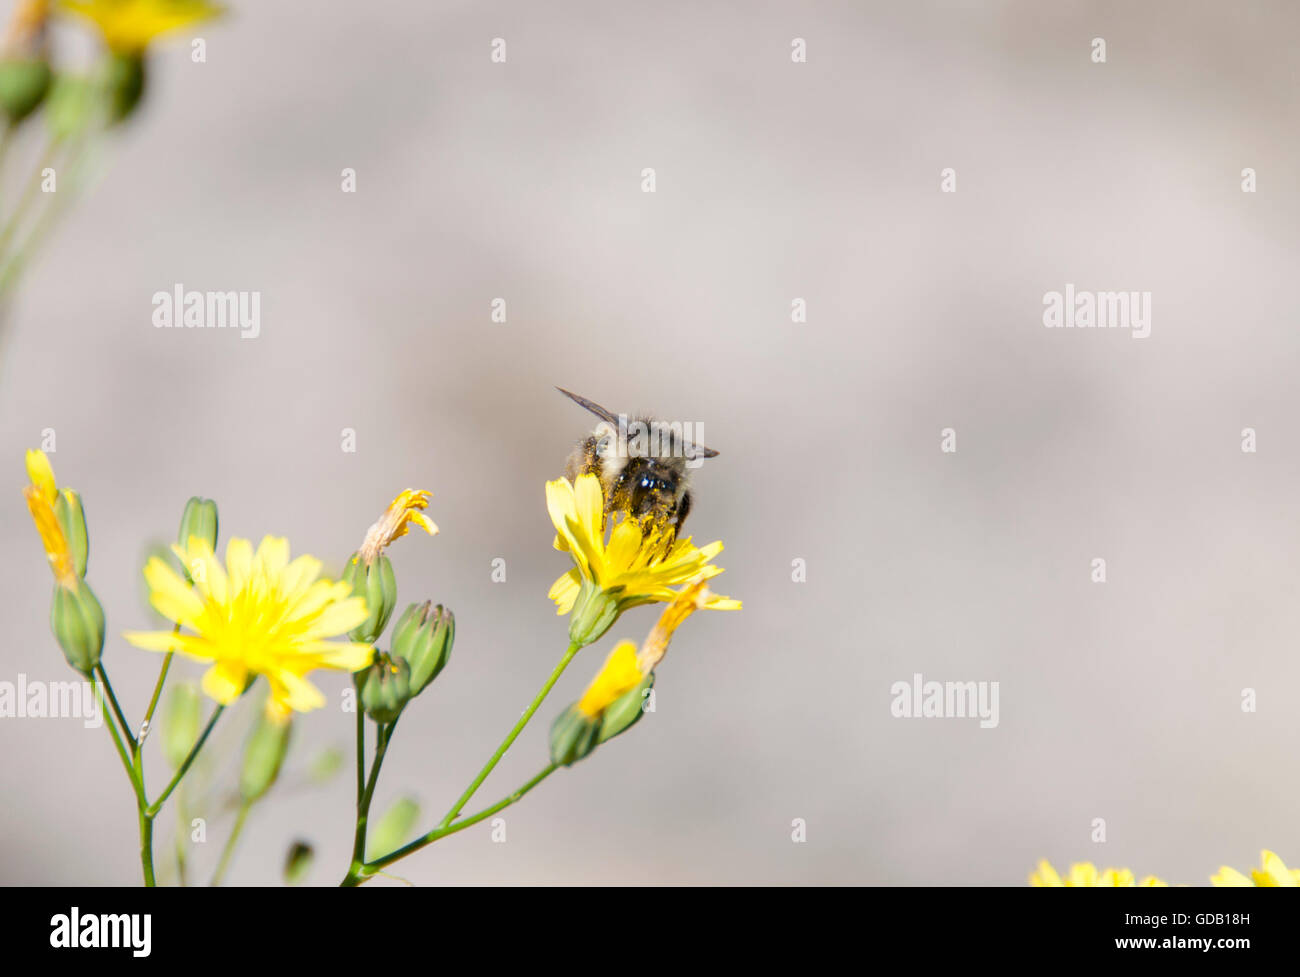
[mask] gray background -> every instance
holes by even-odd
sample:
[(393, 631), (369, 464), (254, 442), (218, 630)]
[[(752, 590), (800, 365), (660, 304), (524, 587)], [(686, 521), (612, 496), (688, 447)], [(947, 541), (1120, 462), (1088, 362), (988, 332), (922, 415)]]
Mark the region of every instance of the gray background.
[[(693, 618), (660, 666), (656, 715), (507, 812), (507, 844), (477, 826), (396, 867), (410, 881), (583, 881), (1022, 884), (1038, 857), (1122, 865), (1177, 881), (1203, 881), (1224, 861), (1245, 869), (1267, 845), (1297, 864), (1299, 441), (1296, 431), (1297, 11), (1292, 3), (400, 3), (323, 6), (303, 1), (245, 5), (206, 36), (209, 62), (192, 65), (185, 40), (158, 50), (148, 108), (104, 158), (98, 185), (61, 230), (16, 301), (0, 386), (3, 678), (67, 678), (46, 622), (50, 584), (22, 498), (22, 451), (54, 427), (58, 478), (85, 494), (92, 535), (91, 581), (109, 612), (108, 666), (132, 716), (141, 715), (159, 660), (116, 636), (151, 623), (138, 595), (144, 543), (170, 536), (188, 494), (217, 497), (225, 536), (276, 533), (338, 565), (397, 488), (429, 487), (441, 536), (403, 539), (392, 551), (403, 601), (432, 597), (454, 607), (460, 628), (452, 665), (403, 719), (377, 803), (412, 792), (435, 820), (486, 758), (563, 651), (564, 631), (544, 593), (565, 562), (551, 547), (542, 489), (588, 421), (550, 388), (559, 383), (615, 407), (702, 422), (720, 457), (700, 471), (692, 531), (727, 543), (718, 590), (744, 598), (744, 611)], [(138, 880), (133, 802), (106, 733), (69, 720), (0, 720), (0, 882), (129, 883)], [(350, 851), (351, 767), (324, 789), (293, 786), (317, 746), (350, 747), (351, 718), (332, 707), (304, 718), (282, 790), (253, 815), (231, 878), (271, 882), (293, 837), (317, 843), (316, 882), (339, 879)], [(262, 291), (262, 337), (152, 328), (150, 296), (179, 282), (192, 289)], [(1043, 329), (1042, 296), (1065, 286), (1153, 292), (1152, 336)], [(912, 676), (1000, 682), (1002, 724), (891, 719), (889, 685)], [(643, 608), (581, 657), (479, 797), (494, 801), (541, 767), (549, 718), (582, 689), (616, 636), (641, 638), (655, 616)], [(228, 825), (216, 813), (197, 863), (210, 866)], [(958, 170), (958, 193), (938, 192), (942, 167)], [(488, 321), (494, 296), (508, 299), (508, 324)], [(359, 193), (340, 193), (341, 168), (357, 169)], [(794, 296), (808, 299), (809, 322), (788, 321)], [(1108, 64), (1089, 61), (1092, 37), (1108, 40)], [(958, 430), (958, 453), (939, 452), (941, 428)], [(1258, 454), (1239, 450), (1244, 426), (1259, 430)], [(640, 193), (641, 168), (657, 168), (658, 192)], [(808, 63), (790, 63), (794, 36), (808, 39)], [(1109, 583), (1089, 582), (1095, 556), (1108, 560)], [(1240, 192), (1245, 166), (1259, 171), (1259, 193)], [(495, 36), (509, 42), (507, 64), (489, 62)], [(343, 427), (357, 429), (358, 453), (339, 451)], [(507, 559), (508, 583), (490, 582), (492, 558)], [(1240, 710), (1244, 687), (1258, 690), (1259, 713)], [(807, 819), (807, 843), (791, 843), (791, 819)], [(792, 559), (807, 560), (807, 583), (791, 583)], [(1095, 817), (1107, 819), (1108, 843), (1090, 841)], [(336, 704), (344, 676), (320, 680)]]

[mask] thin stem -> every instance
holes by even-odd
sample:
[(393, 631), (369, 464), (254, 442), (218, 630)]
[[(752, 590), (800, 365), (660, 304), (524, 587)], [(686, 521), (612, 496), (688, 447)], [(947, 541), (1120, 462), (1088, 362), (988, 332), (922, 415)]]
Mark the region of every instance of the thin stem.
[(578, 644), (571, 642), (562, 658), (552, 672), (550, 676), (488, 762), (483, 768), (440, 823), (438, 828), (443, 828), (452, 823), (502, 758), (542, 703), (580, 648)]
[(206, 725), (185, 759), (178, 768), (171, 781), (162, 793), (152, 804), (148, 805), (146, 812), (150, 818), (154, 817), (188, 771), (225, 708), (225, 705), (216, 705)]
[[(142, 787), (140, 783), (118, 730), (116, 723), (111, 715), (106, 715), (106, 723), (124, 768), (130, 780), (137, 799), (138, 806), (142, 805), (144, 799)], [(92, 676), (92, 681), (100, 700), (101, 712), (103, 711), (104, 693), (102, 683)]]
[(251, 806), (251, 802), (245, 801), (240, 806), (230, 835), (222, 851), (219, 862), (211, 883), (214, 887), (222, 884), (238, 839), (241, 833)]
[(101, 662), (95, 665), (94, 669), (100, 680), (119, 723), (124, 737), (130, 745), (132, 755), (136, 753), (137, 743), (131, 732), (131, 728), (122, 711), (113, 690), (106, 671)]
[(377, 737), (375, 756), (368, 779), (358, 805), (352, 864), (353, 869), (364, 864), (368, 815), (380, 772), (397, 719), (391, 723), (379, 725)]
[(144, 806), (140, 805), (138, 812), (140, 839), (140, 856), (145, 887), (156, 887), (153, 859), (152, 843), (153, 825), (153, 819), (146, 812)]
[(341, 884), (347, 888), (361, 884), (384, 867), (407, 856), (444, 837), (458, 832), (478, 823), (518, 801), (558, 769), (557, 764), (551, 763), (526, 783), (511, 794), (494, 804), (452, 825), (441, 825), (414, 841), (386, 855), (362, 865), (363, 873), (350, 873)]
[[(159, 676), (156, 682), (153, 694), (141, 725), (137, 740), (138, 744), (137, 753), (151, 730), (151, 722), (174, 656), (174, 651), (168, 651), (164, 657)], [(176, 624), (172, 633), (179, 634), (180, 625)]]
[(21, 224), (43, 181), (43, 171), (54, 163), (61, 142), (56, 138), (51, 138), (43, 152), (13, 212), (6, 221), (0, 233), (0, 257), (6, 253), (11, 240)]
[(359, 816), (361, 809), (361, 805), (366, 777), (365, 750), (365, 713), (361, 708), (357, 708), (356, 713), (356, 809)]

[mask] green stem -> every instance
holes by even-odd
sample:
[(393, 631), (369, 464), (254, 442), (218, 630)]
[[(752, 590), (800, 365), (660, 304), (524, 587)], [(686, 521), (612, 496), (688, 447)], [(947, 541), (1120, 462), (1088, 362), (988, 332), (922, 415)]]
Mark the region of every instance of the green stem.
[(580, 648), (579, 644), (571, 642), (562, 658), (553, 670), (550, 676), (500, 746), (439, 824), (439, 828), (445, 827), (453, 822), (520, 734), (551, 690)]
[(153, 861), (152, 840), (153, 830), (153, 819), (147, 814), (143, 805), (141, 805), (138, 812), (140, 839), (140, 855), (145, 887), (152, 887), (156, 886)]
[[(359, 886), (381, 868), (439, 839), (470, 826), (514, 803), (553, 772), (556, 768), (553, 763), (518, 790), (496, 804), (458, 823), (452, 824), (523, 730), (582, 646), (572, 641), (562, 658), (509, 733), (482, 769), (438, 825), (427, 834), (398, 850), (371, 862), (364, 859), (364, 814), (359, 812), (357, 837), (354, 841), (353, 862), (340, 886), (347, 887)], [(370, 790), (364, 799), (364, 811), (368, 811)], [(371, 791), (378, 771), (371, 769)], [(377, 750), (376, 767), (383, 755)]]
[(357, 818), (354, 839), (352, 869), (364, 865), (366, 837), (369, 811), (380, 772), (397, 720), (391, 723), (378, 725), (378, 730), (375, 755), (368, 779), (358, 803)]
[(366, 778), (365, 751), (365, 712), (358, 706), (356, 713), (356, 809), (358, 816), (361, 811), (361, 804)]
[(219, 862), (211, 883), (214, 887), (222, 884), (238, 839), (241, 833), (251, 806), (251, 802), (243, 801), (240, 806), (230, 835), (222, 851)]
[[(143, 720), (138, 737), (138, 744), (137, 751), (143, 744), (151, 729), (151, 722), (174, 656), (174, 651), (168, 651), (164, 657), (159, 676), (156, 682), (153, 694)], [(180, 624), (175, 624), (172, 634), (179, 634)]]
[(178, 768), (171, 781), (162, 793), (152, 804), (148, 805), (146, 812), (150, 818), (156, 816), (167, 799), (171, 795), (190, 768), (225, 708), (225, 705), (216, 705), (206, 725), (185, 759)]
[[(105, 715), (106, 723), (124, 768), (130, 780), (139, 806), (143, 801), (143, 790), (122, 740), (115, 721), (111, 715)], [(92, 672), (91, 678), (100, 701), (101, 713), (103, 712), (104, 694), (103, 685)]]
[(132, 754), (135, 754), (137, 747), (136, 741), (116, 697), (102, 662), (95, 665), (94, 669), (100, 680), (119, 723), (124, 737), (130, 745)]
[(478, 823), (518, 801), (559, 768), (553, 762), (511, 794), (494, 804), (452, 825), (442, 825), (403, 847), (361, 866), (362, 872), (350, 872), (340, 885), (346, 887), (354, 887), (363, 883), (384, 867), (407, 856), (444, 837), (458, 832)]

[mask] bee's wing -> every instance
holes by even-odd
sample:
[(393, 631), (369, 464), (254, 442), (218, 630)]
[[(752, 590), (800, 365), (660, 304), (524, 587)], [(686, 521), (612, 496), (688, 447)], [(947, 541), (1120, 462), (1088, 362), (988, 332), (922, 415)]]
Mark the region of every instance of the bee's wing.
[[(618, 416), (596, 403), (562, 388), (556, 387), (557, 390), (604, 421), (617, 428), (619, 424)], [(687, 456), (709, 458), (718, 456), (719, 451), (700, 445), (687, 442), (685, 446)]]
[(592, 401), (582, 397), (562, 388), (556, 387), (557, 390), (598, 417), (617, 428), (618, 424), (618, 417), (608, 410)]

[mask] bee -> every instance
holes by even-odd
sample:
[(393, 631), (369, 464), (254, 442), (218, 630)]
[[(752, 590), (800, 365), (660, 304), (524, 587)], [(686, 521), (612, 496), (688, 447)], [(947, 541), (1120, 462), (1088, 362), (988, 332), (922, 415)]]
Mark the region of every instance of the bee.
[(642, 523), (649, 523), (672, 538), (679, 531), (692, 507), (689, 470), (701, 464), (700, 459), (717, 457), (717, 451), (687, 440), (688, 426), (642, 417), (619, 416), (592, 401), (557, 387), (560, 392), (602, 420), (595, 430), (577, 443), (566, 462), (565, 476), (573, 483), (580, 474), (594, 473), (601, 479), (607, 517), (620, 511)]

